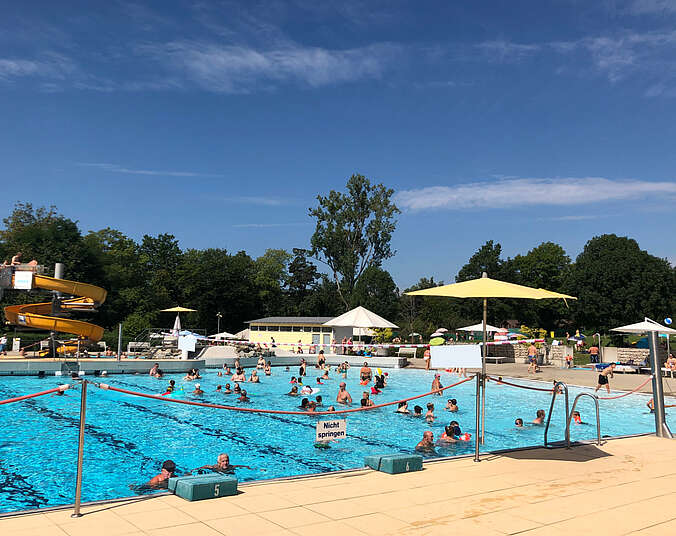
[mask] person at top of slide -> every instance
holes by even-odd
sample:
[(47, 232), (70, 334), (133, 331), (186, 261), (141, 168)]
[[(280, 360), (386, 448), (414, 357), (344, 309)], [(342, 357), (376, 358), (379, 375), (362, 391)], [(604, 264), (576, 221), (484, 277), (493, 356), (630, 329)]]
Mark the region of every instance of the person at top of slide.
[(22, 252), (19, 251), (12, 257), (11, 261), (11, 265), (14, 266), (21, 264), (21, 260)]

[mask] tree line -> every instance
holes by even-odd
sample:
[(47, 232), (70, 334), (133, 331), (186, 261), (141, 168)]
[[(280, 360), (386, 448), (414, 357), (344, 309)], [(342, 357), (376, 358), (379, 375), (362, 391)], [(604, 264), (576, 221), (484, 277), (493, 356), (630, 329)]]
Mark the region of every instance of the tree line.
[[(401, 290), (381, 264), (397, 254), (390, 246), (399, 211), (392, 199), (394, 191), (355, 174), (347, 182), (345, 191), (317, 197), (317, 206), (308, 210), (316, 225), (306, 249), (270, 249), (255, 259), (244, 251), (232, 252), (220, 248), (182, 249), (173, 234), (144, 235), (138, 242), (112, 227), (83, 233), (77, 222), (60, 213), (55, 207), (34, 207), (29, 203), (17, 203), (0, 230), (0, 257), (4, 260), (20, 250), (25, 260), (34, 258), (50, 270), (57, 261), (65, 263), (66, 278), (98, 285), (108, 290), (108, 299), (92, 320), (112, 331), (120, 321), (131, 336), (151, 327), (166, 326), (173, 320), (158, 311), (179, 304), (198, 310), (184, 317), (184, 325), (216, 332), (217, 312), (222, 314), (220, 330), (239, 331), (247, 320), (268, 316), (335, 316), (359, 304), (399, 324), (404, 339), (414, 332), (426, 337), (439, 327), (453, 328), (481, 320), (480, 300), (410, 297), (403, 293), (444, 283), (424, 276), (414, 286)], [(666, 261), (643, 251), (635, 240), (610, 234), (591, 238), (573, 262), (560, 245), (548, 241), (515, 258), (503, 258), (500, 244), (488, 240), (449, 281), (463, 281), (479, 277), (486, 271), (491, 278), (572, 294), (580, 299), (570, 302), (515, 300), (492, 300), (489, 309), (489, 322), (500, 324), (509, 321), (550, 330), (602, 331), (649, 316), (659, 320), (673, 312), (676, 298), (676, 270)], [(37, 298), (26, 293), (6, 292), (3, 304), (33, 302)]]

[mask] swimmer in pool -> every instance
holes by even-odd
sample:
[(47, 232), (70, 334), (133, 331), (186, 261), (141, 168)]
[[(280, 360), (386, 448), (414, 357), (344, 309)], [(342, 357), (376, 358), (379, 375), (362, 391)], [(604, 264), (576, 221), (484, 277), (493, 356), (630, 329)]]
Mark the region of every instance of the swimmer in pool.
[(228, 454), (223, 453), (218, 455), (217, 463), (213, 465), (205, 465), (198, 468), (192, 470), (192, 472), (203, 470), (208, 470), (219, 473), (230, 474), (234, 473), (236, 468), (246, 468), (252, 470), (254, 469), (249, 466), (245, 465), (231, 465), (229, 462), (229, 458)]
[(239, 402), (250, 402), (250, 400), (247, 395), (247, 391), (245, 390), (241, 390), (241, 393), (239, 398), (238, 399)]
[(196, 382), (194, 391), (192, 393), (193, 395), (200, 396), (204, 394), (204, 392), (205, 391), (201, 390), (201, 387), (199, 383), (197, 383)]
[(249, 380), (249, 382), (254, 383), (260, 383), (260, 380), (257, 374), (257, 373), (256, 369), (254, 369), (251, 374)]
[(309, 399), (307, 398), (303, 398), (299, 407), (299, 409), (303, 410), (307, 410), (307, 408), (309, 404)]
[(322, 406), (322, 404), (323, 400), (321, 395), (317, 395), (316, 398), (316, 405), (318, 406)]
[(226, 383), (225, 388), (223, 392), (223, 394), (232, 394), (232, 392), (231, 387), (229, 383)]
[(408, 410), (408, 406), (407, 402), (399, 402), (398, 407), (395, 413), (404, 414), (410, 414), (410, 411)]
[(450, 425), (446, 426), (445, 425), (445, 429), (437, 443), (439, 444), (456, 443), (457, 439), (454, 437), (454, 427)]
[(523, 420), (524, 419), (518, 418), (515, 421), (515, 426), (518, 428), (523, 428), (524, 425)]
[(425, 431), (423, 434), (422, 440), (416, 445), (415, 450), (419, 452), (428, 453), (434, 453), (434, 443), (433, 432), (429, 431)]
[(415, 417), (422, 417), (422, 407), (418, 405), (415, 405), (414, 408), (414, 412), (412, 416)]
[(457, 400), (455, 399), (448, 399), (447, 405), (446, 405), (445, 409), (448, 411), (452, 412), (456, 412), (458, 411)]
[(245, 373), (243, 369), (240, 368), (236, 370), (235, 374), (232, 375), (231, 380), (231, 381), (236, 382), (246, 382), (246, 377)]
[(434, 413), (434, 404), (430, 403), (428, 403), (426, 407), (427, 407), (427, 411), (425, 415), (426, 422), (430, 424), (434, 422), (435, 418)]
[(579, 412), (580, 411), (574, 411), (572, 417), (573, 415), (573, 421), (578, 425), (585, 424), (582, 420), (581, 416)]
[(238, 383), (235, 383), (234, 385), (233, 392), (236, 394), (241, 394), (242, 389)]
[(175, 463), (171, 460), (167, 460), (163, 462), (160, 473), (152, 478), (146, 485), (152, 488), (167, 488), (169, 478), (175, 476), (176, 468)]
[(352, 397), (346, 389), (346, 382), (341, 382), (339, 386), (339, 391), (337, 395), (336, 402), (341, 404), (348, 405), (352, 405)]
[(289, 396), (298, 396), (299, 394), (297, 385), (293, 385), (289, 393), (286, 394)]
[(536, 419), (532, 420), (532, 424), (539, 425), (543, 425), (544, 423), (545, 415), (545, 411), (541, 409), (536, 411)]

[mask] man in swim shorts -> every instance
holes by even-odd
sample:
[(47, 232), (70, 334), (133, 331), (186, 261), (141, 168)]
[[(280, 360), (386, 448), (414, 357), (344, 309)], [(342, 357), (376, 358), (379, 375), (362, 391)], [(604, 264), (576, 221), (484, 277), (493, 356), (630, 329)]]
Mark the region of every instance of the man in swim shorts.
[(608, 393), (610, 393), (609, 378), (612, 378), (616, 365), (615, 363), (612, 363), (602, 371), (599, 375), (598, 380), (598, 384), (594, 392), (597, 392), (604, 385)]
[(157, 475), (152, 478), (147, 484), (148, 487), (159, 488), (167, 488), (169, 478), (175, 476), (176, 467), (175, 463), (171, 460), (165, 460), (162, 465), (161, 472)]
[(341, 382), (339, 386), (339, 391), (336, 399), (337, 403), (348, 405), (352, 404), (352, 399), (350, 393), (346, 390), (346, 386), (345, 382)]
[(528, 348), (528, 360), (529, 364), (528, 369), (528, 373), (537, 373), (537, 349), (533, 343), (531, 343)]

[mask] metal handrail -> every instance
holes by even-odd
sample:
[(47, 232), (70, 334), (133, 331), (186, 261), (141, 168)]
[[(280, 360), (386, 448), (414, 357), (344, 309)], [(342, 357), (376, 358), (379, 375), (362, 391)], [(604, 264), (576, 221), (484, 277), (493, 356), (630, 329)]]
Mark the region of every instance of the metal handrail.
[[(568, 423), (570, 414), (569, 409), (569, 398), (568, 387), (566, 383), (562, 382), (555, 382), (553, 389), (553, 393), (544, 433), (544, 446), (547, 447), (548, 445), (547, 436), (554, 404), (556, 397), (559, 392), (559, 386), (562, 386), (564, 390), (565, 400), (566, 419), (566, 423)], [(571, 443), (570, 442), (569, 437), (569, 431), (566, 426), (565, 435), (567, 444)]]
[(567, 418), (566, 433), (566, 439), (567, 443), (566, 448), (570, 449), (570, 427), (572, 419), (575, 409), (577, 403), (580, 398), (584, 396), (589, 396), (594, 400), (595, 406), (596, 416), (597, 438), (597, 445), (600, 446), (601, 444), (600, 419), (600, 414), (598, 398), (597, 396), (586, 392), (584, 392), (577, 395), (574, 401), (569, 417)]

